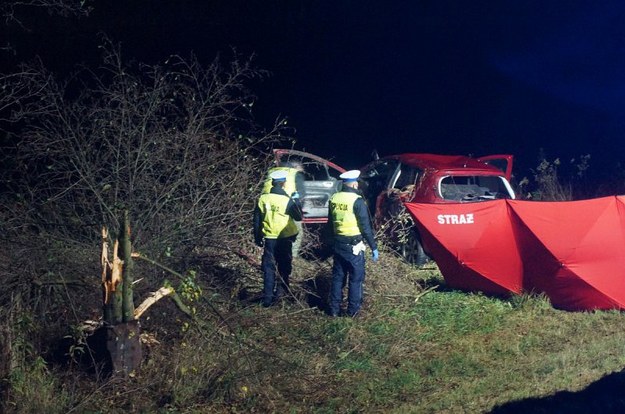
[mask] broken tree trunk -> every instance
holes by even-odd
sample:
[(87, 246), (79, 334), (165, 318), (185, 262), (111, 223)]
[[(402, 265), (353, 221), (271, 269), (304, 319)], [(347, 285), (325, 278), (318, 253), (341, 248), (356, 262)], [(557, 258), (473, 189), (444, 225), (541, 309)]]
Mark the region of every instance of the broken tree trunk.
[(104, 325), (102, 329), (106, 329), (106, 347), (108, 354), (107, 363), (112, 374), (132, 375), (141, 363), (142, 355), (140, 339), (140, 326), (134, 315), (134, 306), (132, 282), (132, 247), (130, 239), (131, 234), (128, 214), (125, 210), (120, 230), (121, 248), (121, 258), (120, 254), (120, 241), (116, 239), (114, 244), (112, 261), (109, 257), (109, 237), (108, 230), (103, 226), (102, 233), (102, 269)]

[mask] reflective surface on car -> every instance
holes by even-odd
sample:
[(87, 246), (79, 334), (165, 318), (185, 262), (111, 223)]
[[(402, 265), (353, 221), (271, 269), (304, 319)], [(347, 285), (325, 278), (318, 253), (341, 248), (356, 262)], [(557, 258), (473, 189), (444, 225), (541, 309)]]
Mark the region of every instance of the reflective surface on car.
[(301, 199), (305, 223), (323, 223), (327, 221), (329, 198), (340, 189), (341, 183), (339, 175), (346, 170), (332, 162), (311, 154), (295, 150), (279, 149), (274, 151), (275, 157), (278, 164), (295, 162), (300, 164), (303, 168), (305, 190)]
[(503, 177), (497, 176), (483, 176), (479, 175), (471, 176), (449, 175), (443, 177), (439, 180), (438, 191), (438, 195), (445, 200), (451, 200), (461, 202), (472, 202), (504, 198), (513, 199), (514, 194), (507, 184)]

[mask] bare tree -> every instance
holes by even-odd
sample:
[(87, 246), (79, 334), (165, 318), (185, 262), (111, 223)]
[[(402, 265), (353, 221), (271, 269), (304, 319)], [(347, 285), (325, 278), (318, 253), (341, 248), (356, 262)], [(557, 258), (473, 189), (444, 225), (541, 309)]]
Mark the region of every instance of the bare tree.
[(8, 202), (4, 197), (5, 221), (14, 229), (26, 226), (60, 239), (98, 246), (100, 225), (119, 229), (120, 209), (128, 209), (134, 226), (134, 247), (157, 258), (208, 245), (227, 247), (239, 242), (239, 236), (248, 234), (248, 218), (260, 176), (267, 160), (258, 149), (283, 138), (284, 123), (278, 119), (270, 131), (261, 131), (255, 125), (250, 111), (255, 99), (246, 86), (247, 82), (267, 74), (252, 67), (252, 61), (235, 56), (227, 66), (218, 58), (204, 68), (195, 58), (171, 57), (161, 65), (124, 64), (118, 46), (107, 40), (103, 46), (103, 65), (96, 70), (83, 69), (61, 83), (40, 64), (24, 66), (20, 72), (0, 77), (0, 85), (6, 93), (0, 98), (1, 120), (11, 145), (4, 152), (4, 189), (15, 197)]

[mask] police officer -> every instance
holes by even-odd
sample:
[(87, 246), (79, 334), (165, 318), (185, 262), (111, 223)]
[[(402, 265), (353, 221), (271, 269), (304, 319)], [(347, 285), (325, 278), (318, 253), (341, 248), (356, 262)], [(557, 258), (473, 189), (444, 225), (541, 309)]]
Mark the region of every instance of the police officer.
[[(294, 194), (299, 197), (301, 202), (306, 196), (304, 182), (305, 180), (303, 164), (297, 160), (290, 160), (292, 161), (283, 162), (276, 166), (269, 169), (268, 173), (263, 185), (262, 193), (269, 193), (271, 189), (272, 185), (271, 173), (278, 171), (285, 171), (287, 175), (284, 189), (289, 195)], [(298, 234), (293, 243), (292, 253), (293, 257), (297, 257), (301, 248), (304, 231), (303, 225), (301, 221), (296, 221), (295, 223), (298, 229)]]
[(361, 172), (357, 170), (351, 170), (339, 175), (343, 182), (342, 190), (331, 197), (329, 204), (329, 218), (334, 238), (334, 255), (332, 281), (329, 301), (330, 303), (330, 316), (338, 316), (342, 300), (342, 290), (347, 280), (348, 292), (348, 301), (347, 314), (353, 317), (359, 312), (363, 298), (363, 284), (365, 277), (365, 241), (372, 250), (372, 259), (377, 262), (379, 254), (373, 234), (371, 220), (365, 203), (358, 190), (358, 178)]
[[(287, 173), (283, 170), (278, 170), (271, 173), (272, 186), (269, 192), (261, 195), (255, 208), (253, 224), (255, 243), (259, 246), (264, 248), (262, 259), (262, 267), (264, 284), (263, 295), (263, 306), (269, 307), (277, 300), (289, 292), (289, 279), (292, 268), (292, 244), (298, 232), (295, 222), (302, 219), (301, 205), (296, 193), (291, 198), (284, 189)], [(276, 267), (279, 274), (279, 280), (276, 280)]]

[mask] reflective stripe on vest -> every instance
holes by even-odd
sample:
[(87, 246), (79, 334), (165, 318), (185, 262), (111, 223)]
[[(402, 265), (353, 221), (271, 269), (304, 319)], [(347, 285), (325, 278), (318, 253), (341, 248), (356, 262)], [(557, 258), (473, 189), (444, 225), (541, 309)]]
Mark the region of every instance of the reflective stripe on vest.
[(335, 234), (345, 236), (356, 236), (361, 234), (355, 214), (353, 209), (355, 201), (361, 196), (351, 192), (337, 192), (330, 199), (330, 212)]
[(269, 193), (261, 195), (258, 202), (258, 206), (263, 217), (262, 228), (262, 232), (265, 237), (271, 239), (290, 237), (297, 234), (298, 230), (293, 220), (286, 212), (290, 198), (280, 194)]
[(272, 172), (282, 170), (287, 172), (286, 183), (285, 181), (284, 190), (289, 196), (296, 191), (296, 182), (295, 178), (298, 171), (296, 169), (288, 167), (273, 167), (268, 171), (267, 176), (264, 182), (261, 194), (269, 194), (272, 187), (272, 180), (269, 176)]

